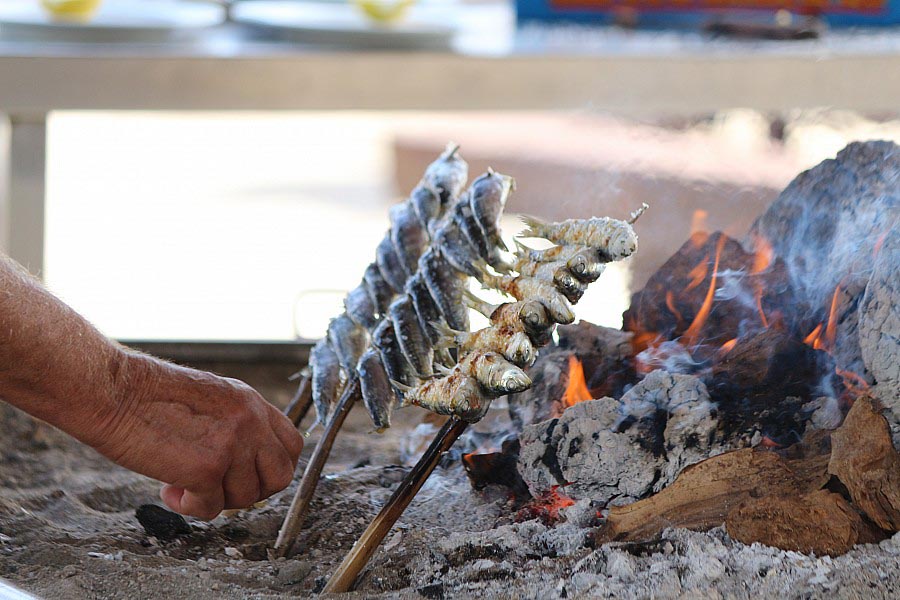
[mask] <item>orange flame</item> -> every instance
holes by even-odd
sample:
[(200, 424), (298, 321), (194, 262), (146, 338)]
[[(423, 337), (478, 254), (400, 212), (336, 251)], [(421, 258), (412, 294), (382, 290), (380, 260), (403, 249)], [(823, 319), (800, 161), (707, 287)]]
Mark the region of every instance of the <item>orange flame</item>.
[(754, 245), (756, 250), (754, 254), (751, 270), (751, 274), (757, 274), (766, 270), (771, 264), (773, 259), (774, 253), (772, 246), (767, 239), (758, 235), (754, 237)]
[(708, 269), (709, 255), (704, 260), (688, 272), (688, 276), (692, 279), (685, 289), (688, 291), (700, 285), (706, 277), (708, 273)]
[(769, 326), (768, 320), (763, 309), (762, 304), (762, 293), (763, 291), (761, 286), (758, 286), (755, 299), (756, 299), (756, 304), (759, 316), (760, 316), (761, 322), (764, 328), (768, 328)]
[(861, 376), (854, 372), (838, 368), (835, 368), (835, 373), (842, 378), (845, 387), (847, 391), (854, 400), (859, 397), (867, 393), (869, 389), (869, 385)]
[(702, 209), (698, 209), (693, 212), (691, 223), (690, 234), (692, 242), (696, 244), (699, 240), (698, 248), (708, 237), (708, 225), (707, 227), (708, 212)]
[(666, 296), (666, 306), (676, 318), (679, 325), (683, 320), (681, 313), (675, 308), (674, 301), (674, 297), (672, 291), (667, 291)]
[(833, 295), (828, 317), (827, 325), (825, 331), (824, 348), (827, 352), (831, 350), (835, 347), (837, 321), (836, 314), (841, 287), (839, 283)]
[(815, 349), (821, 349), (821, 333), (823, 328), (823, 324), (819, 323), (810, 333), (807, 337), (804, 338), (803, 343), (810, 346)]
[(570, 356), (569, 361), (569, 373), (567, 386), (564, 394), (562, 400), (563, 405), (567, 408), (572, 406), (578, 403), (592, 399), (592, 395), (586, 383), (582, 362), (574, 356)]
[(716, 251), (712, 274), (709, 288), (700, 309), (689, 327), (682, 336), (683, 345), (689, 348), (695, 346), (698, 340), (700, 331), (707, 319), (711, 311), (716, 288), (717, 274), (720, 256), (726, 240), (724, 235), (719, 238), (716, 247)]
[(721, 347), (719, 351), (719, 356), (723, 356), (729, 353), (736, 345), (738, 340), (735, 338), (724, 343)]

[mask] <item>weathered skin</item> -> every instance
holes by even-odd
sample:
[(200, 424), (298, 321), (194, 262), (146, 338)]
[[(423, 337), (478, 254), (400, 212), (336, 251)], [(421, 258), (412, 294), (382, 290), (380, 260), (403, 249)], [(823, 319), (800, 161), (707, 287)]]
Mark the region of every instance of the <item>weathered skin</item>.
[(535, 299), (540, 301), (547, 309), (550, 315), (556, 323), (567, 324), (574, 322), (575, 315), (566, 297), (558, 291), (553, 284), (538, 279), (521, 276), (516, 277), (510, 276), (493, 276), (489, 274), (484, 274), (484, 285), (507, 293), (519, 300), (527, 299)]
[(434, 354), (430, 341), (420, 325), (415, 310), (412, 300), (407, 296), (402, 296), (393, 302), (389, 308), (389, 315), (394, 327), (396, 337), (402, 351), (410, 365), (419, 377), (430, 377), (433, 373), (433, 365)]
[(474, 181), (471, 185), (468, 197), (473, 216), (481, 228), (490, 245), (500, 248), (507, 249), (500, 234), (500, 218), (514, 183), (512, 178), (489, 170)]
[(362, 396), (364, 404), (379, 434), (390, 426), (392, 410), (396, 403), (396, 397), (380, 354), (376, 349), (369, 349), (363, 354), (358, 363), (357, 370), (359, 376)]
[(365, 329), (353, 321), (345, 312), (331, 320), (328, 327), (328, 338), (330, 345), (338, 356), (341, 366), (348, 375), (352, 373), (360, 357), (368, 345), (368, 337)]
[(384, 319), (372, 332), (372, 344), (381, 354), (383, 364), (391, 380), (395, 381), (407, 386), (416, 385), (418, 381), (403, 353), (396, 336), (393, 324), (389, 319)]
[(376, 248), (376, 263), (383, 277), (393, 289), (395, 293), (402, 293), (407, 278), (407, 274), (396, 252), (389, 231)]
[(447, 323), (451, 328), (459, 330), (467, 330), (469, 326), (468, 312), (463, 300), (463, 293), (467, 288), (467, 276), (456, 272), (439, 250), (431, 248), (420, 259), (419, 268), (431, 296), (440, 310)]
[(426, 231), (419, 221), (414, 208), (410, 203), (406, 202), (394, 206), (390, 209), (391, 237), (395, 252), (408, 277), (415, 273), (418, 267), (418, 260), (428, 244), (428, 236)]
[(456, 199), (462, 191), (468, 178), (468, 165), (458, 154), (458, 146), (449, 145), (444, 153), (427, 167), (423, 178), (424, 182), (439, 192), (442, 207)]
[(431, 222), (438, 218), (441, 212), (441, 200), (438, 191), (429, 184), (423, 181), (418, 184), (410, 196), (410, 203), (413, 205), (415, 213), (420, 223), (427, 232)]
[(358, 286), (349, 292), (344, 301), (345, 310), (348, 316), (356, 323), (368, 330), (374, 328), (378, 321), (376, 306), (367, 288), (365, 281), (362, 281)]
[(608, 262), (628, 257), (637, 250), (638, 241), (637, 236), (629, 222), (606, 217), (586, 219), (571, 219), (553, 223), (548, 223), (533, 217), (523, 216), (522, 220), (528, 227), (519, 237), (541, 237), (558, 244), (586, 246), (596, 249), (600, 258)]
[(312, 372), (312, 396), (317, 415), (317, 419), (320, 424), (325, 424), (332, 408), (336, 402), (343, 386), (341, 374), (341, 366), (336, 353), (330, 345), (326, 337), (315, 344), (310, 354), (309, 365)]
[(364, 274), (364, 279), (368, 293), (372, 299), (378, 314), (385, 314), (390, 303), (394, 295), (394, 291), (384, 278), (376, 263), (372, 263), (367, 268)]

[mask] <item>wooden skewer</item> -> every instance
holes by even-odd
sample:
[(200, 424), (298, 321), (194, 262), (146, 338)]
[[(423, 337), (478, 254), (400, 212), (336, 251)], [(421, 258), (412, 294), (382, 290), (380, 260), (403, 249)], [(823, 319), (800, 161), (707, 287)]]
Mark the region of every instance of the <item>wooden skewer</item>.
[(308, 375), (303, 375), (297, 391), (283, 413), (291, 420), (295, 427), (299, 427), (300, 424), (305, 417), (312, 405), (312, 391), (311, 380)]
[(346, 385), (332, 416), (328, 422), (310, 458), (292, 502), (278, 535), (272, 554), (276, 558), (285, 556), (295, 540), (306, 518), (311, 500), (315, 492), (324, 465), (328, 458), (336, 436), (354, 403), (361, 397), (359, 378), (353, 377)]
[(442, 454), (451, 447), (467, 427), (469, 423), (452, 418), (446, 422), (415, 466), (407, 475), (382, 509), (355, 544), (323, 589), (323, 593), (340, 593), (350, 591), (358, 575), (368, 562), (382, 541), (423, 485), (435, 468)]

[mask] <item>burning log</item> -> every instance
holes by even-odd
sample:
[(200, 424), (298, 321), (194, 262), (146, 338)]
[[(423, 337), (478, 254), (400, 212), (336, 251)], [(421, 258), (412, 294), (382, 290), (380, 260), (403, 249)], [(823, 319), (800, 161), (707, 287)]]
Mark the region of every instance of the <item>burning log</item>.
[(842, 426), (832, 434), (832, 452), (828, 470), (845, 485), (854, 504), (882, 529), (889, 531), (900, 531), (900, 454), (893, 447), (887, 421), (880, 413), (880, 409), (870, 397), (862, 397), (855, 401)]
[[(755, 449), (744, 449), (715, 456), (685, 469), (673, 484), (654, 496), (627, 506), (611, 508), (606, 523), (593, 534), (596, 542), (648, 540), (658, 536), (667, 526), (703, 530), (724, 524), (730, 535), (745, 543), (759, 542), (788, 550), (834, 555), (845, 553), (855, 544), (879, 541), (900, 529), (900, 454), (893, 448), (886, 422), (871, 398), (861, 398), (855, 403), (842, 426), (829, 437), (827, 432), (818, 432), (801, 443), (778, 452)], [(847, 490), (844, 496), (831, 490)]]

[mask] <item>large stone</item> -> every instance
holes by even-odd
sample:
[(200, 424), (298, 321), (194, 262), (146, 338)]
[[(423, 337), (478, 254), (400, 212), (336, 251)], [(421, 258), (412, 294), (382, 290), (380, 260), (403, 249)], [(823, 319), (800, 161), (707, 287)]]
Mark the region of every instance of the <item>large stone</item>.
[(850, 143), (834, 160), (827, 160), (797, 176), (750, 229), (747, 241), (751, 245), (759, 235), (766, 239), (778, 257), (785, 261), (793, 287), (799, 298), (811, 307), (813, 320), (822, 320), (827, 317), (836, 288), (840, 287), (835, 358), (838, 367), (863, 373), (861, 353), (855, 332), (858, 325), (857, 300), (865, 288), (872, 270), (872, 258), (879, 240), (900, 223), (900, 147), (888, 141)]
[(897, 274), (900, 263), (900, 230), (895, 229), (884, 238), (873, 265), (872, 272), (860, 305), (859, 338), (863, 360), (867, 369), (877, 384), (877, 394), (884, 404), (891, 409), (896, 419), (900, 420), (900, 279)]

